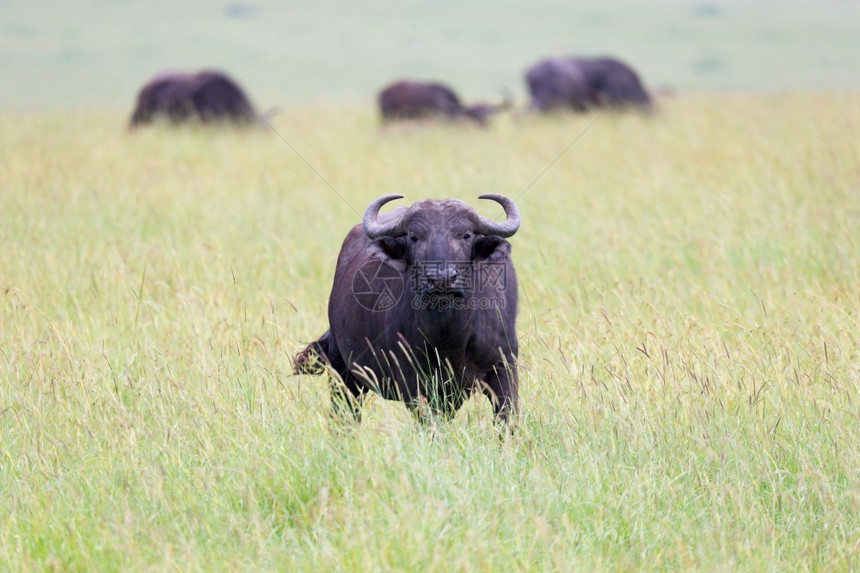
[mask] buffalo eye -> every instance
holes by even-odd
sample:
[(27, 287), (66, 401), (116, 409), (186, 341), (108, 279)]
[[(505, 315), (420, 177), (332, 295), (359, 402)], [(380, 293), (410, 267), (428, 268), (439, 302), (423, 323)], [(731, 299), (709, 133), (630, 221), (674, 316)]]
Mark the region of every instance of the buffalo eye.
[(410, 234), (410, 238), (411, 242), (415, 243), (418, 242), (418, 238), (417, 235), (413, 234)]
[(469, 233), (465, 233), (462, 238), (464, 239), (462, 240), (469, 240), (471, 238), (471, 234)]

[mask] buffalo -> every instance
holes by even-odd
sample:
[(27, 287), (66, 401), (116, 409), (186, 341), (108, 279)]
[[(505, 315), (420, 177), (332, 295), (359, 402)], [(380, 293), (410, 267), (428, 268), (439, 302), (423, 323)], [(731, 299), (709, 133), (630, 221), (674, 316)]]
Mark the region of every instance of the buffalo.
[(452, 120), (459, 120), (463, 119), (474, 122), (481, 126), (486, 126), (492, 116), (511, 107), (511, 102), (507, 96), (502, 104), (479, 103), (467, 106), (462, 103), (454, 91), (446, 85), (439, 83), (429, 83), (410, 81), (399, 81), (384, 88), (378, 95), (378, 102), (383, 122), (412, 119), (441, 118)]
[(530, 108), (543, 112), (568, 109), (583, 113), (593, 108), (608, 107), (612, 108), (635, 107), (648, 112), (652, 106), (651, 98), (644, 88), (636, 72), (626, 64), (613, 58), (590, 58), (567, 57), (545, 59), (528, 69), (525, 76), (531, 98)]
[(380, 208), (401, 195), (385, 195), (373, 201), (364, 213), (362, 224), (354, 226), (342, 243), (328, 305), (329, 329), (294, 358), (296, 373), (321, 374), (328, 369), (338, 375), (331, 380), (333, 415), (360, 418), (360, 404), (370, 390), (386, 399), (404, 402), (419, 420), (426, 421), (438, 416), (451, 419), (470, 394), (479, 390), (491, 400), (496, 419), (506, 425), (518, 411), (518, 343), (515, 328), (518, 294), (509, 238), (517, 232), (521, 221), (516, 203), (503, 195), (490, 194), (479, 197), (498, 202), (506, 211), (505, 221), (494, 221), (478, 215), (474, 209), (460, 200), (424, 200), (379, 216)]
[(215, 71), (204, 71), (197, 73), (174, 73), (158, 75), (148, 82), (139, 92), (135, 109), (130, 120), (130, 128), (150, 123), (159, 118), (165, 119), (172, 123), (195, 121), (206, 123), (215, 122), (230, 122), (238, 124), (249, 124), (255, 122), (258, 117), (248, 98), (238, 84), (223, 73)]

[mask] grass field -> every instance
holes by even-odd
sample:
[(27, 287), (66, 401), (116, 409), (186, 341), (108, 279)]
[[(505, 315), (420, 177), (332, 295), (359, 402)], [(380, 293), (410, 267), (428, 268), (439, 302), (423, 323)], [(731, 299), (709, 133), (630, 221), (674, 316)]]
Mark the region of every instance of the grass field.
[[(664, 102), (662, 114), (523, 120), (504, 118), (488, 131), (443, 126), (381, 132), (365, 107), (297, 108), (278, 116), (275, 128), (330, 183), (330, 188), (272, 132), (194, 129), (123, 132), (124, 115), (114, 112), (3, 114), (0, 150), (0, 562), (5, 570), (546, 570), (550, 569), (849, 570), (860, 566), (860, 152), (860, 97), (832, 95), (682, 97)], [(478, 204), (477, 195), (494, 191), (519, 198), (524, 224), (512, 241), (519, 278), (523, 411), (516, 436), (499, 445), (486, 399), (472, 399), (454, 420), (430, 432), (415, 425), (402, 405), (371, 399), (361, 428), (341, 434), (330, 429), (326, 380), (291, 375), (290, 355), (326, 328), (325, 309), (339, 243), (372, 198), (395, 191), (415, 199), (456, 196), (495, 216), (499, 207)], [(534, 179), (581, 133), (580, 139), (540, 178)]]

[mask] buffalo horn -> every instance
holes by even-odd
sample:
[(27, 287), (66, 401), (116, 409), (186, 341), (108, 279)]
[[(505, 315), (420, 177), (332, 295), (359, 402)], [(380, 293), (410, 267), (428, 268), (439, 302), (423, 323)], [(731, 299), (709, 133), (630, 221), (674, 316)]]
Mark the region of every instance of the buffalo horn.
[(502, 222), (494, 221), (479, 215), (479, 225), (475, 232), (485, 235), (496, 235), (505, 238), (512, 236), (517, 232), (520, 224), (520, 214), (515, 202), (507, 197), (499, 194), (486, 194), (479, 196), (479, 199), (486, 199), (495, 201), (503, 207), (507, 216), (506, 221)]
[(404, 232), (401, 227), (402, 216), (385, 223), (379, 223), (377, 219), (381, 207), (387, 203), (394, 200), (403, 198), (403, 195), (393, 194), (389, 194), (378, 198), (371, 203), (366, 210), (363, 217), (363, 228), (368, 238), (372, 239), (376, 239), (383, 236), (402, 236)]

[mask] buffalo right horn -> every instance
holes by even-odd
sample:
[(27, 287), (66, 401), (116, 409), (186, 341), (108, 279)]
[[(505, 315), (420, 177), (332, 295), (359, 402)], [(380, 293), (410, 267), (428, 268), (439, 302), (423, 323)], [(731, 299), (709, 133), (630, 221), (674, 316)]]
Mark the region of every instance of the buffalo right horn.
[(520, 214), (515, 202), (504, 195), (496, 194), (486, 194), (479, 196), (479, 199), (487, 199), (495, 201), (503, 207), (507, 216), (507, 220), (503, 222), (494, 221), (479, 215), (479, 226), (475, 232), (485, 235), (495, 235), (505, 238), (512, 236), (517, 232), (520, 224)]
[(363, 217), (363, 228), (368, 238), (372, 239), (376, 239), (383, 236), (390, 236), (394, 237), (401, 236), (406, 233), (401, 227), (402, 217), (399, 217), (389, 222), (383, 224), (378, 222), (378, 214), (382, 206), (391, 201), (403, 198), (403, 195), (393, 194), (389, 194), (378, 198), (371, 203), (366, 210)]

